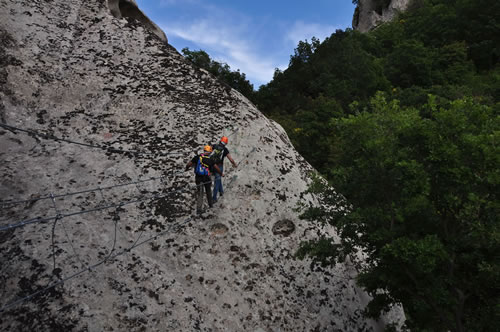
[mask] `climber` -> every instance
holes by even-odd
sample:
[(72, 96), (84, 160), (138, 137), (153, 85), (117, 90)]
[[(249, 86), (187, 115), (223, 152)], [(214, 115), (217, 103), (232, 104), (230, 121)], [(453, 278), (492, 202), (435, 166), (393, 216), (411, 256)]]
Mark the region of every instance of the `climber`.
[(185, 169), (186, 171), (194, 165), (195, 176), (196, 190), (197, 214), (201, 214), (203, 205), (203, 193), (204, 189), (205, 189), (209, 207), (211, 208), (213, 204), (211, 193), (211, 178), (210, 176), (213, 171), (217, 172), (219, 176), (223, 176), (223, 172), (210, 156), (212, 152), (212, 148), (209, 144), (204, 147), (204, 152), (200, 154), (193, 157), (191, 161), (188, 162)]
[[(211, 156), (214, 161), (215, 165), (220, 169), (221, 173), (223, 172), (223, 166), (224, 158), (227, 157), (232, 164), (236, 169), (237, 165), (230, 154), (226, 146), (228, 143), (228, 137), (224, 136), (220, 139), (220, 143), (213, 145), (213, 151)], [(219, 192), (222, 197), (224, 192), (222, 184), (221, 176), (219, 174), (215, 174), (215, 181), (213, 195), (213, 203), (217, 202), (217, 196)]]

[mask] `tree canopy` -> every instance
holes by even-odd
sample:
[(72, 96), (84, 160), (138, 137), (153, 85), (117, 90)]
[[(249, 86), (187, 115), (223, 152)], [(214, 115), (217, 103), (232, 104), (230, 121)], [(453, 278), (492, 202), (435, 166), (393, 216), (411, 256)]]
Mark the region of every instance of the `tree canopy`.
[(326, 237), (303, 243), (297, 257), (311, 256), (318, 264), (336, 264), (362, 250), (368, 259), (359, 262), (360, 272), (358, 282), (373, 296), (366, 313), (374, 318), (394, 304), (403, 304), (407, 319), (406, 326), (415, 331), (496, 331), (500, 320), (500, 175), (500, 153), (498, 145), (500, 136), (500, 2), (493, 0), (414, 0), (406, 13), (366, 34), (351, 30), (338, 30), (322, 42), (315, 39), (299, 42), (286, 71), (276, 71), (272, 81), (260, 87), (253, 98), (259, 109), (282, 125), (297, 149), (329, 183), (317, 179), (311, 188), (324, 202), (323, 208), (311, 207), (304, 210), (303, 218), (334, 225), (340, 233), (340, 243)]
[[(323, 208), (309, 208), (302, 216), (307, 219), (323, 221), (336, 226), (342, 241), (337, 245), (330, 239), (305, 243), (299, 252), (300, 257), (310, 254), (321, 263), (343, 262), (347, 255), (353, 260), (361, 249), (369, 259), (362, 261), (358, 281), (374, 297), (366, 310), (369, 315), (375, 317), (395, 303), (402, 303), (408, 319), (407, 324), (412, 330), (493, 331), (497, 328), (490, 323), (500, 319), (500, 224), (498, 218), (500, 211), (500, 172), (498, 166), (500, 162), (500, 118), (491, 107), (480, 104), (469, 98), (455, 100), (445, 107), (437, 107), (433, 96), (426, 105), (429, 114), (423, 114), (416, 109), (401, 107), (397, 100), (388, 101), (380, 92), (370, 102), (370, 107), (354, 115), (332, 121), (338, 149), (328, 175), (335, 187), (335, 191), (318, 181), (311, 190), (320, 195), (324, 203)], [(335, 213), (331, 212), (330, 206), (343, 207)]]
[(228, 85), (241, 93), (246, 97), (251, 100), (253, 99), (254, 91), (253, 85), (246, 79), (246, 75), (238, 70), (232, 71), (229, 65), (212, 60), (208, 54), (204, 50), (192, 51), (187, 48), (183, 48), (182, 52), (186, 59), (190, 60), (195, 65), (206, 70)]
[[(324, 153), (308, 159), (309, 148), (300, 143), (313, 134), (303, 128), (303, 117), (308, 113), (315, 113), (320, 99), (330, 104), (332, 99), (340, 108), (334, 114), (352, 114), (349, 104), (356, 102), (365, 107), (377, 91), (388, 92), (387, 99), (398, 99), (402, 105), (420, 107), (426, 103), (428, 94), (436, 95), (438, 104), (469, 96), (481, 99), (482, 103), (492, 106), (500, 101), (500, 68), (499, 64), (500, 46), (500, 2), (492, 0), (463, 0), (459, 1), (443, 0), (416, 0), (410, 5), (410, 9), (395, 20), (382, 25), (370, 33), (363, 34), (352, 30), (338, 30), (322, 42), (315, 39), (300, 42), (291, 58), (289, 67), (285, 70), (276, 72), (271, 82), (261, 86), (252, 99), (261, 111), (282, 124), (298, 150), (322, 173), (328, 171), (322, 167), (328, 164)], [(325, 130), (321, 131), (315, 140), (326, 141), (330, 131), (324, 126)]]

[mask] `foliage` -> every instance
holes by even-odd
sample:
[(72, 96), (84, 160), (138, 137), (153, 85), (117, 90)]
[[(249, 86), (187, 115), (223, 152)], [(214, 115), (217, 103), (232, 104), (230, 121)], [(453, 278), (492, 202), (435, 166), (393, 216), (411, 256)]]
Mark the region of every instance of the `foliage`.
[[(318, 169), (326, 170), (329, 166), (328, 164), (330, 156), (326, 151), (332, 151), (331, 141), (329, 138), (318, 140), (317, 138), (332, 130), (330, 119), (342, 115), (342, 108), (335, 99), (325, 97), (321, 94), (318, 98), (306, 100), (304, 107), (298, 110), (293, 117), (286, 117), (280, 118), (280, 115), (276, 118), (289, 133), (290, 138), (295, 147), (303, 151), (304, 158), (317, 161), (316, 165)], [(309, 112), (308, 109), (315, 109), (315, 112)]]
[(469, 98), (456, 100), (443, 107), (438, 107), (433, 96), (425, 107), (431, 111), (425, 116), (415, 108), (401, 108), (397, 100), (388, 102), (382, 94), (377, 94), (371, 101), (368, 109), (333, 121), (339, 149), (335, 162), (329, 172), (331, 183), (343, 196), (333, 194), (326, 184), (318, 185), (318, 180), (312, 190), (322, 196), (324, 206), (337, 205), (338, 212), (317, 208), (308, 209), (303, 216), (307, 219), (326, 221), (336, 227), (341, 237), (340, 245), (324, 239), (304, 244), (299, 252), (301, 258), (308, 254), (321, 262), (341, 262), (347, 254), (354, 260), (359, 249), (368, 255), (357, 281), (374, 297), (367, 309), (368, 314), (375, 317), (395, 303), (402, 303), (407, 316), (407, 324), (412, 330), (495, 331), (494, 322), (500, 318), (500, 224), (499, 219), (500, 151), (498, 144), (500, 137), (500, 116), (490, 107), (481, 105)]
[(229, 65), (212, 60), (206, 52), (202, 50), (196, 51), (192, 51), (187, 48), (183, 48), (182, 52), (186, 59), (190, 60), (195, 65), (206, 70), (228, 85), (241, 93), (250, 100), (252, 100), (254, 96), (254, 89), (252, 84), (246, 79), (246, 75), (238, 70), (233, 72), (229, 66)]
[(396, 20), (382, 25), (370, 33), (362, 34), (352, 30), (338, 30), (322, 42), (314, 38), (310, 42), (301, 40), (291, 57), (289, 67), (282, 72), (277, 70), (272, 81), (260, 87), (252, 100), (264, 114), (282, 123), (300, 153), (304, 155), (311, 164), (324, 174), (325, 159), (324, 154), (310, 152), (309, 146), (299, 143), (306, 137), (335, 144), (328, 126), (315, 127), (300, 119), (310, 119), (317, 123), (319, 110), (329, 106), (311, 102), (320, 98), (327, 103), (336, 102), (334, 114), (351, 114), (350, 104), (355, 101), (362, 107), (367, 107), (370, 99), (378, 91), (388, 92), (388, 98), (399, 99), (402, 106), (422, 107), (426, 102), (428, 94), (436, 95), (438, 103), (444, 103), (472, 95), (491, 107), (500, 101), (498, 75), (500, 48), (500, 2), (492, 0), (413, 0), (409, 11), (400, 15)]
[[(276, 114), (293, 114), (299, 109), (304, 109), (310, 98), (314, 99), (322, 95), (328, 98), (335, 98), (346, 110), (349, 103), (355, 98), (361, 97), (366, 99), (378, 90), (389, 90), (389, 83), (383, 73), (383, 65), (368, 50), (374, 49), (378, 47), (372, 37), (351, 31), (345, 32), (339, 30), (319, 45), (314, 41), (310, 44), (306, 41), (300, 43), (291, 59), (289, 68), (275, 78), (268, 84), (260, 88), (256, 97), (256, 102), (258, 106), (264, 113), (272, 116)], [(314, 53), (310, 53), (311, 49)]]

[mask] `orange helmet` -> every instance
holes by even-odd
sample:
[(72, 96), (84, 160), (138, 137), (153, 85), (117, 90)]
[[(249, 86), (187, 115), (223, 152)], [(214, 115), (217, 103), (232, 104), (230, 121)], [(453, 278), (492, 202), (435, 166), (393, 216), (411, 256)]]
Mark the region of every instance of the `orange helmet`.
[(204, 151), (207, 152), (212, 152), (212, 147), (209, 145), (205, 145), (204, 147)]
[(228, 138), (225, 136), (224, 135), (221, 139), (221, 142), (225, 144), (224, 145), (228, 144)]

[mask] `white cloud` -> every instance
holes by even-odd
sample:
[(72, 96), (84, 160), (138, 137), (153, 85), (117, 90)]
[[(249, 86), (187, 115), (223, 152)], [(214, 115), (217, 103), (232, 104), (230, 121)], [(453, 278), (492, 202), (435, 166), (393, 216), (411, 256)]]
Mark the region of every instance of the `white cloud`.
[(192, 4), (197, 4), (199, 3), (198, 0), (160, 0), (159, 4), (161, 5), (159, 6), (174, 6)]
[(330, 36), (338, 27), (331, 25), (325, 25), (314, 23), (306, 23), (302, 21), (296, 21), (292, 27), (289, 31), (286, 36), (287, 41), (292, 42), (295, 47), (299, 43), (297, 42), (306, 40), (311, 41), (312, 37), (316, 37), (320, 40), (324, 40), (325, 38)]
[[(276, 66), (269, 60), (263, 59), (261, 56), (234, 48), (229, 50), (230, 54), (230, 58), (226, 61), (230, 66), (233, 70), (238, 69), (243, 73), (247, 74), (247, 79), (252, 78), (253, 80), (263, 84), (268, 82), (272, 79), (274, 72)], [(259, 88), (256, 85), (255, 88)]]
[[(178, 37), (195, 44), (208, 53), (214, 60), (226, 63), (234, 70), (240, 69), (241, 72), (246, 74), (246, 78), (259, 84), (264, 84), (271, 80), (275, 69), (278, 65), (274, 63), (271, 59), (258, 54), (258, 46), (249, 42), (248, 33), (249, 28), (244, 24), (237, 24), (210, 18), (212, 19), (203, 19), (187, 24), (169, 24), (162, 27), (169, 38), (174, 37)], [(281, 69), (286, 66), (280, 65)]]
[[(309, 23), (300, 20), (290, 23), (283, 19), (272, 18), (266, 14), (253, 18), (246, 13), (229, 6), (222, 6), (220, 2), (197, 0), (136, 0), (145, 4), (150, 3), (150, 7), (158, 11), (151, 16), (158, 15), (156, 22), (165, 32), (169, 40), (179, 51), (186, 46), (195, 50), (201, 49), (207, 52), (211, 58), (217, 61), (227, 63), (233, 71), (239, 69), (256, 86), (269, 82), (273, 76), (275, 68), (286, 69), (293, 50), (301, 40), (310, 40), (314, 36), (322, 40), (333, 33), (337, 27), (329, 24)], [(168, 8), (162, 13), (159, 7)]]

